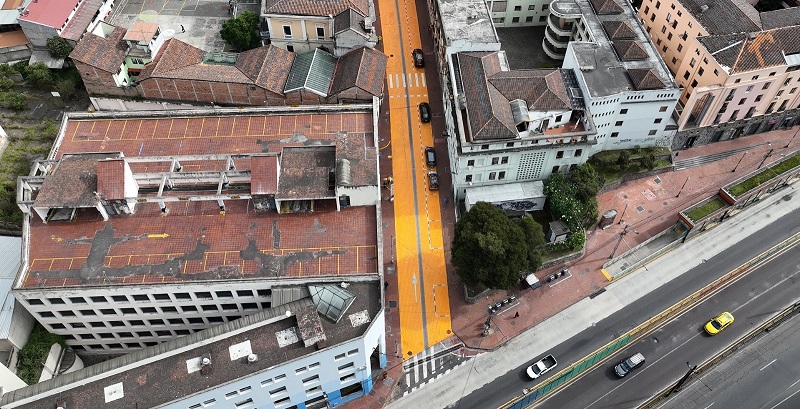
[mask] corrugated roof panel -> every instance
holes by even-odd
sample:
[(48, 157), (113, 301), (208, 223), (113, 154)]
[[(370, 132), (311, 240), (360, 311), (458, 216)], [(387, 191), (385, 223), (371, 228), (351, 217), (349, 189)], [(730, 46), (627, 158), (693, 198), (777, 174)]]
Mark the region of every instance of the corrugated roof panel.
[(0, 339), (8, 339), (11, 326), (11, 321), (15, 304), (15, 300), (11, 292), (13, 286), (21, 264), (22, 242), (21, 238), (0, 236), (0, 299), (2, 299), (2, 306), (0, 310)]

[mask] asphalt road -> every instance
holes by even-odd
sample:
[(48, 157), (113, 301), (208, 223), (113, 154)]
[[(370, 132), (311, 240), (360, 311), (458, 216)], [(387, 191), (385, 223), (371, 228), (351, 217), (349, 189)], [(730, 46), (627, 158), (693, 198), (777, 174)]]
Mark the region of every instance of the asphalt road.
[(659, 407), (663, 409), (704, 408), (741, 408), (792, 409), (800, 407), (800, 362), (797, 358), (800, 354), (800, 317), (794, 317), (756, 340), (699, 377), (683, 386), (681, 391), (675, 394)]
[[(794, 233), (800, 231), (800, 209), (787, 215), (735, 246), (731, 247), (675, 280), (663, 286), (656, 292), (634, 302), (623, 310), (597, 323), (561, 345), (542, 354), (552, 353), (559, 361), (559, 368), (565, 366), (592, 352), (617, 336), (632, 328), (724, 274), (764, 251)], [(539, 357), (526, 357), (519, 357), (520, 365), (478, 390), (462, 398), (453, 408), (463, 409), (470, 408), (481, 409), (498, 407), (537, 383), (529, 380), (525, 374), (525, 368)], [(663, 337), (669, 340), (672, 334), (656, 333), (656, 338)], [(700, 323), (692, 323), (695, 334), (699, 334)], [(675, 362), (685, 368), (686, 359), (680, 358)], [(743, 316), (737, 321), (736, 326), (747, 320)], [(797, 259), (797, 249), (790, 251)], [(651, 358), (642, 370), (647, 367), (655, 358)], [(746, 280), (754, 280), (755, 274)], [(604, 379), (604, 383), (613, 381)], [(691, 240), (685, 245), (691, 245)], [(635, 400), (641, 401), (641, 396)]]
[[(680, 378), (688, 371), (689, 365), (697, 365), (707, 360), (780, 311), (797, 300), (800, 288), (800, 268), (796, 265), (800, 254), (800, 247), (795, 247), (753, 271), (749, 274), (622, 351), (605, 365), (601, 365), (558, 393), (535, 407), (544, 408), (635, 408)], [(636, 352), (642, 352), (647, 360), (644, 366), (622, 379), (618, 379), (612, 371), (612, 366), (621, 359), (631, 355)], [(735, 318), (734, 324), (712, 338), (702, 330), (706, 321), (724, 311), (730, 311)], [(751, 408), (757, 407), (748, 405), (720, 406), (726, 408), (734, 407)]]

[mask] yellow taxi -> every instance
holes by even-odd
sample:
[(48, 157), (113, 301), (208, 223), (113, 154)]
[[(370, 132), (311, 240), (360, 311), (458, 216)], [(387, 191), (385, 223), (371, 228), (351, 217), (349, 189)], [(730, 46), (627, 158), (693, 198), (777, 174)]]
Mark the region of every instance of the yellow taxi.
[(734, 322), (734, 318), (732, 314), (728, 312), (723, 312), (723, 313), (712, 319), (706, 324), (704, 328), (706, 332), (710, 335), (715, 335), (720, 332), (726, 328)]

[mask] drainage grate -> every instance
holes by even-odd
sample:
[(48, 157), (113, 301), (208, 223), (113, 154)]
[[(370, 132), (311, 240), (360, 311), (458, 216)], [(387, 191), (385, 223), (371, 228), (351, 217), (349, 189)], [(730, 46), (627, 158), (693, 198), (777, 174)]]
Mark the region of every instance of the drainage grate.
[(657, 177), (654, 180), (654, 181), (656, 184), (660, 184), (661, 183), (661, 179)]
[(389, 301), (389, 307), (392, 308), (396, 308), (397, 306), (397, 301)]
[(637, 206), (636, 209), (639, 212), (643, 212), (645, 210), (643, 206)]

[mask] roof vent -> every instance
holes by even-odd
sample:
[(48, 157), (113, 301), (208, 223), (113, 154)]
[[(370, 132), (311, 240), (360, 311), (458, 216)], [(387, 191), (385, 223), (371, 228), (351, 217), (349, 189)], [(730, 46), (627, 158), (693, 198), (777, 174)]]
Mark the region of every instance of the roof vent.
[(200, 370), (201, 374), (205, 376), (210, 374), (213, 370), (212, 366), (212, 362), (210, 353), (207, 353), (203, 355), (202, 354), (200, 364), (201, 362), (201, 368)]
[(247, 363), (254, 363), (258, 361), (258, 355), (252, 353), (248, 355), (247, 356)]
[(701, 13), (706, 12), (709, 8), (709, 6), (705, 4), (704, 4), (700, 6), (701, 12)]
[(756, 33), (752, 32), (749, 32), (748, 35), (749, 40), (755, 40), (756, 36)]

